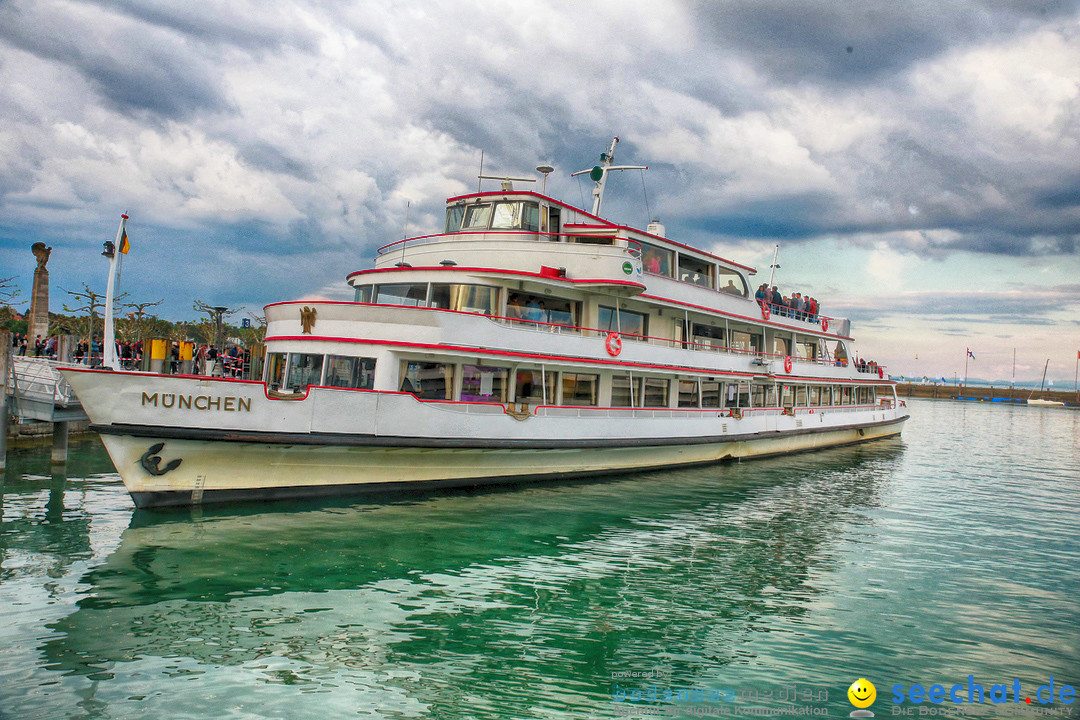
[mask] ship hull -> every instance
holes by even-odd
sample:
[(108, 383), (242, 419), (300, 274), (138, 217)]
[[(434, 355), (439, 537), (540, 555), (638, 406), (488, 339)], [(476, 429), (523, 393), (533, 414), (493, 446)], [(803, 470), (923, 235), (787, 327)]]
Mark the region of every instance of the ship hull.
[(282, 400), (267, 395), (261, 383), (101, 372), (67, 371), (136, 506), (151, 507), (371, 493), (411, 489), (520, 483), (705, 464), (835, 447), (899, 435), (908, 415), (900, 409), (875, 407), (800, 409), (793, 413), (774, 409), (732, 418), (728, 410), (693, 411), (595, 408), (535, 408), (523, 416), (512, 407), (488, 404), (425, 402), (403, 393), (356, 392), (314, 387), (303, 400)]

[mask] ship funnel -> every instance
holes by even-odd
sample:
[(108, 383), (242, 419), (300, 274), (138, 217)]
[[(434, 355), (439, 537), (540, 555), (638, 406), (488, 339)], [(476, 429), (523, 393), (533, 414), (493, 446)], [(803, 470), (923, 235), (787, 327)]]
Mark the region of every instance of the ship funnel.
[(647, 225), (647, 233), (661, 237), (666, 237), (666, 230), (664, 225), (657, 220), (653, 220)]

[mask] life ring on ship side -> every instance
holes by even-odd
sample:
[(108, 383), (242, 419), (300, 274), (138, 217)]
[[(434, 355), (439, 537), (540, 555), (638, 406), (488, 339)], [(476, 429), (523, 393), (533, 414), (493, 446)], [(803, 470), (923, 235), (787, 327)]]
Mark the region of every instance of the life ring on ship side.
[(878, 371), (879, 377), (883, 379), (884, 375), (884, 372), (882, 367), (878, 367)]
[(610, 356), (617, 356), (621, 353), (622, 345), (622, 341), (620, 335), (617, 333), (613, 332), (608, 334), (605, 343), (605, 347)]
[(763, 320), (769, 320), (770, 316), (770, 312), (767, 304), (763, 304), (761, 305)]
[(791, 356), (785, 356), (784, 361), (784, 371), (789, 374), (792, 370), (793, 365)]
[(823, 317), (821, 320), (821, 325), (823, 333), (824, 332), (828, 330), (828, 319)]

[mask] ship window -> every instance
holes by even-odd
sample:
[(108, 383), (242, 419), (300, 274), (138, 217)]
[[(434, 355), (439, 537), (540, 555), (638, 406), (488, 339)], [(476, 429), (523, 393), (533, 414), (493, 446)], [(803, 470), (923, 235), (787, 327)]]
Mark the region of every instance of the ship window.
[(445, 233), (460, 232), (465, 209), (463, 205), (458, 205), (447, 208), (446, 217)]
[(471, 365), (463, 365), (462, 370), (462, 383), (461, 400), (477, 402), (505, 402), (507, 398), (509, 373), (509, 368)]
[(617, 313), (615, 308), (599, 306), (599, 330), (609, 332), (620, 332), (628, 335), (647, 336), (647, 314), (621, 309)]
[(740, 382), (737, 386), (737, 407), (744, 408), (750, 407), (750, 383)]
[(678, 407), (699, 407), (699, 403), (698, 384), (696, 380), (679, 380), (678, 393)]
[(785, 356), (789, 354), (787, 350), (788, 346), (788, 341), (784, 338), (774, 336), (772, 339), (772, 345), (771, 352), (775, 355)]
[(766, 390), (767, 386), (759, 384), (755, 384), (751, 386), (753, 407), (758, 408), (766, 407)]
[(524, 230), (529, 230), (534, 231), (539, 230), (540, 225), (539, 218), (539, 206), (535, 203), (522, 203), (521, 228)]
[(427, 284), (405, 284), (377, 285), (376, 302), (380, 304), (426, 307), (427, 291)]
[[(517, 402), (535, 404), (555, 404), (556, 372), (547, 373), (537, 370), (519, 370), (516, 375), (515, 397)], [(546, 398), (541, 397), (542, 382), (547, 379)]]
[(495, 203), (491, 226), (494, 229), (505, 229), (514, 228), (519, 226), (520, 212), (520, 203), (501, 202), (496, 204)]
[(703, 349), (707, 348), (722, 349), (724, 346), (724, 328), (697, 323), (692, 324), (693, 337), (693, 341), (697, 347), (696, 349)]
[(449, 389), (453, 387), (453, 365), (438, 363), (403, 361), (402, 367), (400, 391), (412, 393), (417, 397), (423, 399), (449, 399)]
[(266, 366), (266, 382), (270, 390), (277, 390), (281, 388), (282, 383), (284, 376), (285, 360), (286, 356), (281, 353), (269, 353), (267, 357)]
[(632, 398), (631, 388), (632, 380), (630, 375), (617, 375), (612, 377), (611, 404), (612, 407), (631, 407), (635, 404), (631, 400), (637, 400), (637, 397)]
[(753, 339), (757, 336), (752, 336), (750, 333), (738, 331), (732, 331), (731, 336), (731, 347), (737, 349), (745, 351), (752, 351), (757, 350)]
[(595, 406), (597, 402), (597, 393), (599, 376), (595, 375), (579, 373), (567, 373), (563, 372), (562, 379), (563, 405), (582, 405)]
[(778, 407), (778, 401), (777, 388), (774, 384), (766, 387), (765, 407)]
[(497, 288), (478, 285), (450, 284), (433, 284), (431, 290), (430, 307), (488, 315), (495, 315)]
[(679, 280), (706, 287), (712, 287), (712, 271), (714, 266), (708, 263), (688, 257), (679, 256)]
[(547, 295), (533, 295), (525, 293), (511, 293), (508, 299), (506, 311), (506, 317), (515, 320), (546, 323), (574, 328), (577, 326), (577, 302)]
[(702, 407), (717, 408), (721, 407), (721, 383), (718, 381), (702, 381), (701, 385), (702, 403)]
[(814, 406), (819, 406), (821, 403), (821, 390), (820, 386), (810, 386), (809, 391), (809, 405)]
[(796, 387), (796, 404), (800, 407), (807, 407), (807, 386), (800, 385)]
[(490, 220), (492, 207), (489, 203), (470, 205), (466, 210), (464, 217), (463, 229), (468, 229), (487, 228)]
[(644, 407), (667, 407), (669, 404), (668, 393), (669, 395), (669, 380), (660, 378), (644, 378)]
[(369, 303), (372, 302), (373, 292), (373, 285), (362, 285), (356, 287), (354, 299), (357, 302)]
[(320, 354), (312, 354), (290, 353), (288, 357), (287, 374), (285, 385), (286, 389), (292, 392), (301, 392), (311, 385), (316, 385), (320, 384), (324, 356)]
[(723, 267), (717, 266), (718, 280), (717, 287), (722, 292), (743, 297), (747, 297), (747, 290), (744, 278), (737, 272)]
[(798, 357), (806, 359), (814, 359), (816, 355), (816, 349), (817, 347), (816, 342), (812, 341), (807, 342), (801, 341), (796, 344), (796, 353)]
[(840, 404), (844, 405), (848, 405), (852, 404), (851, 390), (851, 386), (841, 386), (841, 400)]
[(641, 241), (642, 253), (642, 263), (644, 271), (649, 273), (671, 277), (672, 273), (673, 260), (674, 252)]
[(325, 385), (332, 387), (368, 389), (372, 389), (376, 362), (374, 358), (329, 355), (327, 361)]
[(784, 407), (791, 407), (794, 401), (793, 386), (789, 385), (781, 385), (781, 405)]

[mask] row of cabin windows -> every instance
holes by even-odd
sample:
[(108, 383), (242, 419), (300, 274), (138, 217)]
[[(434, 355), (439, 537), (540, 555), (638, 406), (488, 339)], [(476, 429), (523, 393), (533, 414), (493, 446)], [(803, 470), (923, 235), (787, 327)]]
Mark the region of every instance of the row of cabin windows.
[(540, 227), (540, 208), (537, 202), (489, 202), (464, 205), (457, 205), (447, 208), (445, 232), (450, 233), (462, 231), (492, 229), (514, 229), (526, 231), (538, 231)]
[[(422, 399), (451, 399), (455, 372), (463, 376), (460, 400), (472, 402), (509, 402), (511, 382), (514, 386), (514, 401), (535, 404), (557, 404), (560, 391), (563, 405), (594, 406), (599, 405), (600, 375), (591, 373), (525, 370), (518, 370), (511, 379), (512, 368), (498, 366), (402, 361), (400, 391), (412, 393)], [(678, 379), (677, 406), (683, 408), (813, 407), (875, 404), (877, 395), (876, 388), (867, 386), (785, 384), (781, 385), (699, 379)], [(266, 381), (271, 390), (299, 393), (311, 385), (372, 390), (376, 363), (375, 358), (301, 353), (269, 353), (267, 360)], [(671, 379), (623, 374), (611, 376), (611, 407), (669, 407)], [(884, 387), (884, 395), (891, 396), (891, 388)]]
[(362, 389), (373, 389), (376, 362), (374, 358), (302, 353), (268, 353), (266, 362), (265, 379), (269, 389), (285, 392), (303, 392), (309, 385)]
[(642, 241), (642, 262), (644, 271), (651, 274), (664, 276), (742, 297), (747, 297), (747, 288), (744, 278), (736, 271)]
[[(511, 401), (510, 388), (514, 388), (513, 401), (534, 404), (585, 406), (599, 406), (601, 375), (592, 373), (554, 371), (518, 370), (512, 378), (512, 368), (495, 366), (402, 361), (400, 390), (424, 399), (451, 400), (455, 371), (462, 374), (461, 401), (506, 403)], [(699, 379), (679, 379), (677, 387), (677, 408), (742, 408), (846, 406), (875, 404), (878, 390), (872, 386), (767, 384)], [(669, 408), (671, 379), (626, 374), (611, 375), (610, 407)], [(883, 387), (883, 396), (892, 396), (891, 388)]]
[[(412, 283), (392, 283), (356, 286), (355, 297), (356, 302), (437, 308), (488, 315), (497, 315), (499, 311), (499, 287), (471, 284)], [(538, 295), (513, 290), (509, 295), (505, 311), (508, 318), (525, 322), (545, 323), (570, 328), (579, 326), (581, 302), (549, 295)], [(755, 353), (762, 352), (763, 338), (761, 334), (704, 323), (675, 319), (674, 339), (687, 347), (722, 350), (726, 348)], [(597, 329), (606, 332), (620, 332), (632, 337), (645, 337), (649, 335), (649, 313), (601, 305), (598, 309)], [(766, 351), (775, 355), (819, 360), (821, 353), (816, 341), (798, 341), (793, 344), (790, 337), (772, 336)]]

